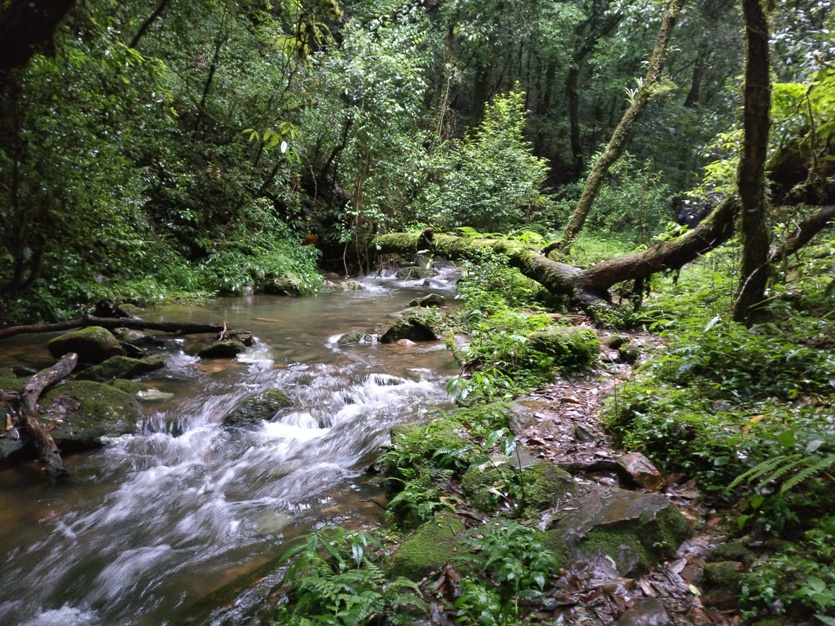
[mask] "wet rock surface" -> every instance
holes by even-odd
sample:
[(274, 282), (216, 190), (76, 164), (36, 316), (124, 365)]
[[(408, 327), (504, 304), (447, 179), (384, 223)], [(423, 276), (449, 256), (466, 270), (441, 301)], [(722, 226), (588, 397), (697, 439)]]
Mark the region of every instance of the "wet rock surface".
[(80, 363), (99, 364), (114, 356), (125, 356), (125, 351), (116, 338), (110, 331), (99, 326), (90, 326), (79, 330), (70, 332), (52, 339), (46, 344), (51, 355), (57, 359), (70, 352), (74, 352), (78, 355)]

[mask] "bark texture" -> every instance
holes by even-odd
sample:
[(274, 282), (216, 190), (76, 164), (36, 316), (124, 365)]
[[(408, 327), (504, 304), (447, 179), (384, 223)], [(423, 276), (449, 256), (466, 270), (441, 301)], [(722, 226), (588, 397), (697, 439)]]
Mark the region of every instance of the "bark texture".
[(735, 321), (751, 325), (756, 317), (756, 308), (764, 300), (769, 271), (770, 236), (766, 216), (765, 175), (770, 119), (771, 94), (770, 89), (768, 40), (769, 33), (767, 16), (760, 0), (742, 0), (746, 39), (746, 55), (743, 122), (744, 135), (743, 150), (738, 172), (738, 186), (741, 205), (740, 235), (743, 249), (740, 270), (740, 286), (733, 310), (733, 317)]
[(69, 472), (64, 468), (58, 447), (49, 432), (40, 422), (37, 417), (38, 410), (37, 403), (40, 396), (45, 390), (66, 377), (71, 373), (78, 361), (77, 355), (73, 353), (67, 353), (55, 365), (34, 375), (26, 385), (20, 395), (20, 414), (17, 421), (20, 427), (30, 435), (39, 453), (41, 466), (45, 473), (54, 481), (69, 478)]
[(575, 209), (564, 230), (560, 248), (564, 249), (574, 240), (581, 230), (603, 183), (607, 172), (620, 157), (625, 149), (630, 131), (648, 102), (661, 76), (661, 70), (668, 43), (679, 12), (684, 0), (671, 0), (665, 13), (650, 60), (647, 73), (630, 106), (624, 114), (614, 132), (606, 148), (591, 170)]

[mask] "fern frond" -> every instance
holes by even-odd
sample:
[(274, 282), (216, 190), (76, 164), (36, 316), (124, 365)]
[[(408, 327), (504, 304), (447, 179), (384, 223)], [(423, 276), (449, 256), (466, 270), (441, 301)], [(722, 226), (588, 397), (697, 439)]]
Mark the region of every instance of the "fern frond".
[(765, 460), (759, 463), (736, 478), (730, 485), (731, 488), (735, 487), (744, 482), (749, 483), (761, 478), (766, 474), (773, 471), (783, 463), (790, 462), (803, 456), (797, 453), (793, 455), (779, 455)]
[(814, 476), (825, 471), (831, 466), (835, 465), (835, 454), (831, 454), (821, 458), (816, 462), (805, 468), (787, 480), (783, 485), (781, 489), (781, 493), (787, 492)]

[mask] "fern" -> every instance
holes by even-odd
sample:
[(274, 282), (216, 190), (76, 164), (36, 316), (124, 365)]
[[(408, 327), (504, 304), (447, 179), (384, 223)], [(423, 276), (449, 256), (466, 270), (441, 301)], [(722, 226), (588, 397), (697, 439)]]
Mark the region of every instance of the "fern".
[(830, 454), (812, 462), (817, 455), (806, 457), (805, 461), (811, 464), (786, 481), (783, 485), (781, 492), (786, 492), (792, 489), (796, 486), (817, 475), (824, 472), (830, 467), (835, 464), (835, 454)]
[(835, 453), (824, 456), (817, 454), (797, 454), (780, 455), (767, 459), (756, 465), (738, 477), (729, 486), (733, 488), (744, 482), (750, 484), (755, 481), (759, 481), (755, 487), (759, 489), (770, 483), (777, 482), (792, 472), (796, 472), (783, 482), (779, 493), (786, 493), (825, 471), (835, 464)]

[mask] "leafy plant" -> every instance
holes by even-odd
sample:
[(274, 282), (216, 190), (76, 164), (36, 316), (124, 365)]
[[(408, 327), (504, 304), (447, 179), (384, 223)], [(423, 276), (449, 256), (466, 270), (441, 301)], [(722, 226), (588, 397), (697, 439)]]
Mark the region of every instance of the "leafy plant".
[(280, 610), (274, 623), (342, 624), (351, 625), (366, 623), (374, 619), (389, 624), (408, 624), (425, 611), (418, 586), (403, 577), (389, 582), (374, 557), (380, 556), (383, 546), (373, 535), (362, 531), (348, 531), (344, 529), (322, 529), (299, 539), (299, 543), (285, 553), (281, 560), (289, 564), (282, 582), (290, 588), (292, 603)]

